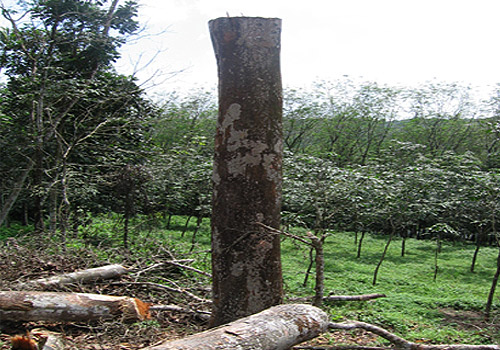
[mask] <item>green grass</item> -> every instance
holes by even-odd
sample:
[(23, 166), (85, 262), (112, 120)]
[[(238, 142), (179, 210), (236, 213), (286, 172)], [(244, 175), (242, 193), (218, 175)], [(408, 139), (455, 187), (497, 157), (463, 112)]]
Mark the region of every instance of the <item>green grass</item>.
[[(435, 343), (461, 343), (478, 344), (500, 342), (499, 328), (489, 327), (480, 319), (470, 318), (480, 315), (484, 307), (495, 270), (498, 250), (493, 248), (481, 248), (474, 273), (469, 272), (474, 247), (469, 244), (444, 242), (438, 259), (439, 271), (436, 281), (433, 280), (435, 242), (408, 239), (406, 243), (406, 255), (401, 257), (401, 239), (394, 239), (379, 272), (377, 285), (372, 285), (374, 269), (381, 256), (387, 237), (375, 235), (366, 235), (360, 259), (356, 258), (357, 248), (354, 241), (354, 233), (334, 233), (325, 241), (325, 294), (348, 295), (375, 293), (384, 293), (388, 297), (364, 302), (342, 302), (328, 303), (324, 307), (336, 321), (344, 319), (358, 320), (379, 325), (411, 341), (431, 341)], [(131, 222), (130, 245), (128, 253), (144, 258), (170, 253), (177, 258), (191, 257), (196, 259), (194, 267), (210, 271), (210, 224), (208, 219), (204, 220), (192, 247), (192, 237), (197, 221), (192, 219), (186, 232), (182, 235), (186, 221), (186, 217), (173, 217), (168, 230), (160, 220), (153, 222), (140, 218)], [(86, 248), (94, 251), (95, 255), (104, 261), (121, 262), (122, 226), (115, 217), (96, 217), (90, 227), (80, 228), (78, 237), (67, 237), (67, 246), (72, 249)], [(282, 260), (284, 284), (287, 297), (312, 296), (314, 292), (314, 276), (310, 276), (307, 286), (302, 286), (309, 261), (309, 248), (287, 238), (282, 240)], [(500, 323), (499, 300), (496, 296), (492, 323)], [(0, 231), (0, 238), (15, 235), (11, 232)], [(447, 319), (446, 314), (454, 313), (462, 318)], [(194, 272), (192, 278), (198, 278)]]
[[(434, 282), (434, 258), (435, 242), (429, 241), (407, 240), (405, 257), (401, 257), (401, 241), (396, 239), (392, 242), (378, 275), (377, 284), (372, 286), (374, 269), (381, 256), (387, 237), (367, 235), (364, 240), (361, 258), (357, 259), (353, 233), (335, 233), (325, 242), (325, 294), (346, 295), (377, 293), (385, 293), (387, 297), (368, 302), (340, 302), (328, 305), (330, 312), (343, 317), (376, 324), (389, 329), (410, 340), (423, 340), (430, 339), (434, 342), (447, 343), (468, 342), (472, 343), (491, 342), (483, 333), (489, 331), (467, 326), (468, 321), (452, 324), (446, 323), (443, 311), (449, 310), (462, 311), (483, 311), (496, 265), (497, 250), (492, 248), (481, 248), (474, 273), (469, 272), (474, 247), (466, 244), (444, 244), (438, 260), (439, 272)], [(305, 270), (305, 263), (308, 259), (308, 251), (287, 241), (282, 246), (284, 280), (289, 294), (312, 295), (314, 286), (310, 282), (307, 288), (302, 287)], [(500, 340), (499, 336), (491, 332), (496, 341)], [(498, 297), (495, 305), (498, 309)]]

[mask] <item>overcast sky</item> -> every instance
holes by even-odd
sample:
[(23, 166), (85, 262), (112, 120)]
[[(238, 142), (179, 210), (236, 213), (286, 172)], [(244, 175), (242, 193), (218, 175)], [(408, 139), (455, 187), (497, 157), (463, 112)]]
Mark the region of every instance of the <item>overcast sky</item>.
[[(138, 75), (142, 81), (156, 73), (157, 90), (166, 90), (216, 86), (217, 78), (216, 64), (208, 30), (208, 20), (227, 15), (242, 16), (278, 17), (282, 19), (282, 73), (284, 86), (309, 86), (313, 81), (340, 79), (343, 75), (391, 85), (417, 85), (428, 80), (449, 81), (482, 86), (500, 84), (500, 0), (244, 0), (139, 0), (141, 6), (139, 19), (147, 28), (147, 34), (135, 43), (124, 48), (120, 69), (130, 73), (139, 60), (139, 68), (157, 54), (155, 61)], [(181, 70), (179, 74), (166, 80), (167, 74)]]
[[(346, 75), (354, 79), (374, 81), (382, 84), (416, 86), (426, 81), (457, 82), (474, 86), (494, 86), (500, 82), (500, 0), (137, 0), (141, 5), (138, 19), (145, 29), (135, 41), (122, 48), (122, 58), (118, 63), (119, 72), (126, 74), (135, 72), (144, 86), (156, 86), (150, 91), (169, 91), (177, 89), (214, 88), (217, 82), (217, 68), (208, 29), (208, 21), (225, 15), (240, 16), (278, 17), (282, 19), (282, 78), (285, 86), (306, 87), (319, 80), (337, 80)], [(17, 0), (1, 0), (8, 6)]]

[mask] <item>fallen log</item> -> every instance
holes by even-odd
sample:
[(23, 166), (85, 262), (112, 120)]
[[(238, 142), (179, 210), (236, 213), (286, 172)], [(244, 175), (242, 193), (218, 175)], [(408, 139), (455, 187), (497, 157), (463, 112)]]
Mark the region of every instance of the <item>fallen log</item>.
[(129, 270), (121, 265), (116, 264), (114, 265), (110, 265), (68, 273), (47, 278), (43, 278), (18, 284), (18, 288), (23, 288), (31, 286), (39, 286), (43, 287), (60, 286), (75, 283), (85, 283), (101, 279), (110, 279), (119, 277), (129, 272)]
[(113, 296), (83, 293), (32, 292), (6, 291), (0, 291), (0, 321), (6, 320), (13, 321), (46, 321), (69, 322), (86, 322), (90, 321), (118, 319), (129, 322), (144, 320), (150, 318), (149, 309), (150, 305), (135, 298), (120, 296)]
[(313, 338), (327, 330), (329, 322), (327, 314), (318, 308), (310, 305), (298, 304), (286, 304), (272, 307), (261, 312), (219, 327), (181, 339), (165, 342), (142, 350), (180, 350), (184, 349), (199, 350), (209, 350), (213, 349), (222, 350), (236, 349), (255, 350), (275, 350), (288, 349), (294, 345)]

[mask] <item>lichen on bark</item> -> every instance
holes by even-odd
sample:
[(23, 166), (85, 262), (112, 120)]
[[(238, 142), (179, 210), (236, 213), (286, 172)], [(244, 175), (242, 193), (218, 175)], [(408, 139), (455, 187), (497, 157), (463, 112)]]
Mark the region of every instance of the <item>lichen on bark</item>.
[(279, 238), (269, 234), (254, 223), (259, 222), (278, 228), (280, 223), (282, 172), (282, 91), (279, 55), (281, 19), (238, 17), (216, 19), (208, 23), (217, 60), (219, 80), (219, 113), (216, 132), (213, 180), (212, 237), (213, 297), (214, 303), (212, 325), (218, 325), (265, 309), (281, 302), (282, 290)]

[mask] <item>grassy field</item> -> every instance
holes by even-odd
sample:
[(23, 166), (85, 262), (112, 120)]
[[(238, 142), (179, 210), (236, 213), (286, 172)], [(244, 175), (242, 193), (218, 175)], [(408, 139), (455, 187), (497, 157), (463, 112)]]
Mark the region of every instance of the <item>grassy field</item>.
[[(356, 259), (355, 233), (331, 233), (325, 244), (325, 294), (348, 295), (383, 293), (388, 297), (364, 302), (338, 302), (326, 304), (324, 308), (332, 315), (332, 320), (339, 321), (347, 319), (368, 322), (385, 328), (409, 340), (421, 342), (483, 344), (500, 342), (500, 318), (498, 293), (495, 302), (492, 318), (489, 323), (485, 322), (482, 314), (496, 266), (497, 248), (481, 248), (474, 273), (469, 272), (474, 247), (468, 244), (444, 242), (438, 259), (439, 273), (434, 281), (434, 255), (436, 242), (407, 239), (405, 256), (401, 258), (401, 240), (394, 238), (379, 272), (377, 284), (372, 286), (373, 274), (387, 240), (385, 236), (367, 235), (364, 240), (361, 257)], [(210, 238), (209, 220), (204, 220), (193, 242), (194, 220), (190, 224), (187, 231), (183, 234), (186, 217), (174, 217), (169, 230), (152, 225), (133, 222), (129, 253), (143, 260), (156, 254), (161, 246), (177, 257), (190, 257), (195, 259), (195, 267), (209, 272), (210, 266), (209, 246)], [(94, 251), (95, 256), (103, 261), (120, 262), (122, 250), (118, 248), (121, 243), (121, 225), (114, 220), (99, 219), (87, 228), (82, 229), (77, 237), (67, 239), (67, 248), (77, 250), (83, 246)], [(282, 240), (282, 262), (286, 298), (312, 296), (314, 292), (314, 276), (310, 276), (308, 284), (303, 286), (305, 273), (309, 262), (309, 248), (287, 238)], [(4, 236), (16, 234), (12, 231), (3, 231)], [(60, 245), (56, 245), (54, 249), (60, 249)], [(334, 340), (338, 345), (338, 337)]]
[[(438, 258), (439, 272), (434, 282), (434, 262), (435, 242), (427, 241), (407, 240), (405, 257), (401, 257), (401, 240), (393, 240), (379, 272), (376, 286), (372, 285), (374, 269), (380, 259), (387, 237), (369, 235), (364, 239), (361, 257), (357, 260), (356, 255), (355, 237), (353, 233), (334, 233), (327, 240), (325, 246), (325, 292), (337, 295), (349, 295), (375, 293), (385, 293), (387, 297), (368, 302), (337, 302), (328, 306), (330, 312), (334, 317), (358, 320), (382, 326), (410, 340), (423, 342), (454, 343), (464, 342), (477, 343), (499, 341), (498, 329), (483, 322), (482, 311), (486, 302), (496, 264), (497, 251), (492, 248), (481, 248), (474, 273), (469, 272), (474, 247), (470, 245), (444, 243)], [(305, 263), (308, 259), (308, 250), (298, 249), (289, 242), (284, 242), (282, 254), (284, 278), (289, 294), (311, 295), (313, 286), (311, 282), (305, 289), (302, 284), (304, 277)], [(496, 315), (497, 319), (492, 322), (498, 325), (500, 316), (497, 308)], [(498, 308), (498, 297), (495, 304)]]

